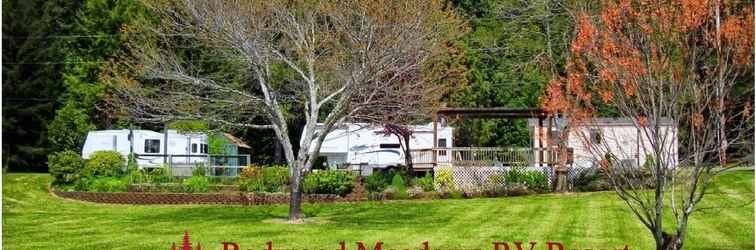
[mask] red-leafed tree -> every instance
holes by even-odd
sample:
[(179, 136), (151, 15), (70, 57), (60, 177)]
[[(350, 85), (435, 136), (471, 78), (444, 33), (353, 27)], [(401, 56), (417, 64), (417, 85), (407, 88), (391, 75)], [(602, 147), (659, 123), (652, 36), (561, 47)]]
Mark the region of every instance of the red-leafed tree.
[[(544, 108), (554, 114), (568, 114), (569, 133), (578, 135), (608, 178), (618, 195), (652, 234), (656, 249), (681, 249), (685, 240), (689, 219), (703, 198), (710, 183), (716, 180), (715, 175), (738, 161), (735, 157), (728, 157), (734, 150), (753, 140), (753, 125), (751, 117), (751, 104), (753, 93), (753, 10), (749, 1), (695, 0), (612, 0), (602, 2), (577, 11), (576, 32), (571, 44), (571, 56), (564, 74), (549, 84), (543, 102)], [(648, 160), (640, 166), (619, 162), (620, 155), (627, 154), (610, 145), (608, 139), (601, 143), (592, 142), (585, 128), (593, 125), (592, 120), (601, 110), (632, 118), (641, 140), (648, 142), (639, 153), (646, 154)], [(662, 124), (670, 124), (677, 129), (670, 129)], [(679, 137), (679, 147), (674, 139)]]

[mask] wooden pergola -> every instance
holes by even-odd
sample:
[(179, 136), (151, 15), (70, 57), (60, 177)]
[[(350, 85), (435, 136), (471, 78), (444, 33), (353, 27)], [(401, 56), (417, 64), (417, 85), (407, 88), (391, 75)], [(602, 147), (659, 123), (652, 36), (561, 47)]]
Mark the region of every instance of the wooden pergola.
[[(438, 149), (438, 134), (437, 130), (438, 126), (438, 121), (440, 117), (457, 119), (461, 118), (484, 119), (500, 118), (507, 119), (519, 119), (538, 118), (538, 147), (543, 149), (543, 136), (539, 136), (544, 126), (544, 122), (548, 117), (548, 113), (544, 110), (540, 108), (516, 108), (493, 107), (489, 108), (442, 108), (436, 111), (432, 116), (433, 130), (433, 148)], [(434, 153), (433, 157), (433, 161), (436, 162), (438, 157)], [(543, 151), (540, 151), (540, 158), (543, 159)], [(549, 124), (549, 128), (552, 124), (552, 123)]]

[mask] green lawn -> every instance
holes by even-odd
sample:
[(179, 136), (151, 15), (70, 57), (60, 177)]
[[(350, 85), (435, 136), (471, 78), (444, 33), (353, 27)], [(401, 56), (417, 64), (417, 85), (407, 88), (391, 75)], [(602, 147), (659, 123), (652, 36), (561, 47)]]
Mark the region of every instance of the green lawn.
[[(647, 232), (612, 192), (537, 195), (533, 196), (487, 199), (421, 201), (371, 202), (352, 204), (305, 205), (304, 210), (314, 221), (301, 225), (282, 224), (277, 220), (286, 216), (287, 206), (265, 206), (253, 207), (201, 205), (161, 206), (106, 205), (64, 200), (51, 196), (47, 191), (50, 176), (42, 174), (5, 174), (3, 178), (3, 206), (2, 219), (3, 246), (7, 249), (169, 249), (171, 242), (179, 242), (184, 230), (188, 229), (194, 242), (199, 239), (205, 249), (221, 249), (220, 241), (237, 241), (243, 249), (262, 249), (267, 241), (272, 241), (275, 249), (337, 249), (339, 241), (346, 241), (348, 249), (355, 249), (355, 241), (374, 242), (378, 240), (385, 242), (384, 249), (418, 249), (423, 241), (429, 241), (431, 249), (493, 249), (491, 241), (538, 241), (537, 249), (546, 249), (544, 241), (550, 240), (562, 242), (567, 249), (579, 248), (614, 249), (628, 244), (631, 249), (651, 249), (652, 241)], [(719, 176), (720, 182), (705, 199), (703, 206), (718, 206), (693, 215), (685, 249), (754, 249), (753, 171), (736, 171)]]

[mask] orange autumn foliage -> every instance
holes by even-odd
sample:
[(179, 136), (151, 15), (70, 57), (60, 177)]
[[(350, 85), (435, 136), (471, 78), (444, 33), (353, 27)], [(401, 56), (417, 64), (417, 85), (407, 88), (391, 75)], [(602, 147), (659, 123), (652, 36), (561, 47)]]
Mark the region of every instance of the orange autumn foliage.
[[(716, 40), (715, 0), (611, 0), (602, 2), (597, 13), (579, 11), (577, 15), (575, 34), (570, 44), (571, 55), (566, 64), (566, 71), (562, 76), (551, 81), (541, 101), (544, 108), (551, 113), (578, 114), (591, 118), (595, 103), (614, 104), (620, 102), (628, 104), (648, 102), (650, 88), (659, 84), (683, 84), (705, 79), (709, 73), (695, 69), (700, 49), (709, 53)], [(753, 8), (733, 6), (737, 3), (725, 2), (722, 7), (721, 42), (726, 51), (732, 51), (732, 55), (723, 57), (735, 61), (733, 67), (747, 67), (751, 65), (753, 56)]]

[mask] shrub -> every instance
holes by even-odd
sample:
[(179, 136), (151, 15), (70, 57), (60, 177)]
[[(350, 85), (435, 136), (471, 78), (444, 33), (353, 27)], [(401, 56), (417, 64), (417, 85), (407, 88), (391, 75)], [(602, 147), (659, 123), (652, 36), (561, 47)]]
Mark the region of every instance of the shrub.
[(441, 169), (436, 172), (434, 180), (434, 185), (437, 191), (446, 192), (453, 191), (457, 189), (455, 184), (454, 182), (452, 170), (447, 168), (448, 169)]
[(527, 170), (523, 168), (519, 167), (514, 167), (508, 171), (504, 175), (504, 179), (507, 186), (510, 186), (519, 184), (523, 185), (528, 188), (539, 191), (543, 191), (548, 190), (548, 176), (541, 171), (537, 171)]
[(414, 179), (414, 182), (415, 186), (420, 187), (423, 191), (427, 192), (434, 191), (435, 189), (433, 181), (433, 177), (431, 173), (427, 172), (423, 177)]
[(238, 180), (239, 186), (239, 190), (251, 192), (283, 192), (284, 186), (288, 184), (288, 168), (279, 166), (269, 167), (264, 167), (250, 166), (243, 169)]
[(262, 175), (266, 193), (267, 192), (283, 192), (284, 186), (288, 184), (289, 180), (288, 172), (288, 168), (275, 166), (273, 167), (269, 167), (263, 168)]
[(124, 177), (127, 183), (132, 184), (146, 183), (149, 182), (149, 176), (144, 169), (140, 170), (134, 170), (128, 171)]
[(90, 117), (84, 109), (70, 103), (57, 110), (54, 118), (47, 126), (47, 138), (52, 149), (56, 151), (69, 150), (76, 149), (83, 144), (89, 131), (96, 129), (95, 125), (91, 121)]
[(335, 194), (343, 196), (351, 191), (353, 187), (354, 176), (350, 172), (335, 170), (328, 170), (324, 171), (317, 171), (307, 174), (302, 181), (302, 188), (305, 193), (330, 194)]
[(404, 178), (399, 174), (398, 173), (393, 176), (392, 180), (391, 185), (396, 191), (394, 195), (395, 198), (400, 199), (405, 199), (409, 197), (406, 186), (404, 182)]
[(237, 182), (237, 178), (235, 177), (221, 176), (218, 177), (216, 176), (208, 176), (208, 181), (209, 179), (210, 184), (229, 185), (233, 185), (238, 184)]
[(125, 160), (121, 154), (115, 151), (97, 151), (92, 154), (89, 159), (86, 163), (84, 169), (84, 175), (89, 176), (108, 176), (112, 177), (121, 175), (121, 174), (125, 168)]
[(123, 192), (127, 191), (127, 183), (122, 180), (122, 179), (114, 177), (87, 177), (80, 180), (79, 185), (75, 185), (78, 190), (93, 192)]
[(145, 171), (146, 175), (147, 173), (148, 182), (157, 184), (160, 183), (170, 183), (175, 181), (175, 179), (169, 167), (164, 165), (157, 168), (152, 168)]
[(611, 186), (604, 176), (602, 174), (598, 168), (588, 168), (586, 169), (582, 169), (577, 172), (573, 180), (573, 189), (577, 191), (601, 191), (610, 190)]
[(490, 196), (495, 197), (499, 196), (504, 195), (506, 194), (506, 190), (505, 179), (504, 175), (500, 173), (496, 173), (489, 176), (486, 186), (484, 189), (486, 193)]
[(241, 191), (254, 192), (262, 192), (265, 188), (263, 178), (263, 174), (261, 168), (253, 166), (248, 166), (250, 167), (243, 168), (240, 174), (239, 179), (239, 185), (238, 189)]
[(193, 176), (184, 180), (183, 181), (184, 189), (186, 192), (193, 193), (197, 193), (208, 192), (209, 188), (209, 182), (206, 176)]
[(73, 151), (67, 150), (68, 151), (57, 152), (52, 154), (48, 156), (48, 165), (49, 171), (54, 178), (56, 182), (65, 183), (71, 183), (79, 179), (80, 174), (84, 165), (83, 161), (80, 157), (79, 154)]
[(207, 173), (205, 166), (201, 163), (197, 163), (192, 169), (192, 176), (206, 176), (206, 171)]
[(389, 183), (386, 176), (381, 172), (374, 172), (374, 173), (367, 177), (363, 178), (363, 182), (367, 191), (371, 192), (375, 193), (384, 191), (389, 184)]

